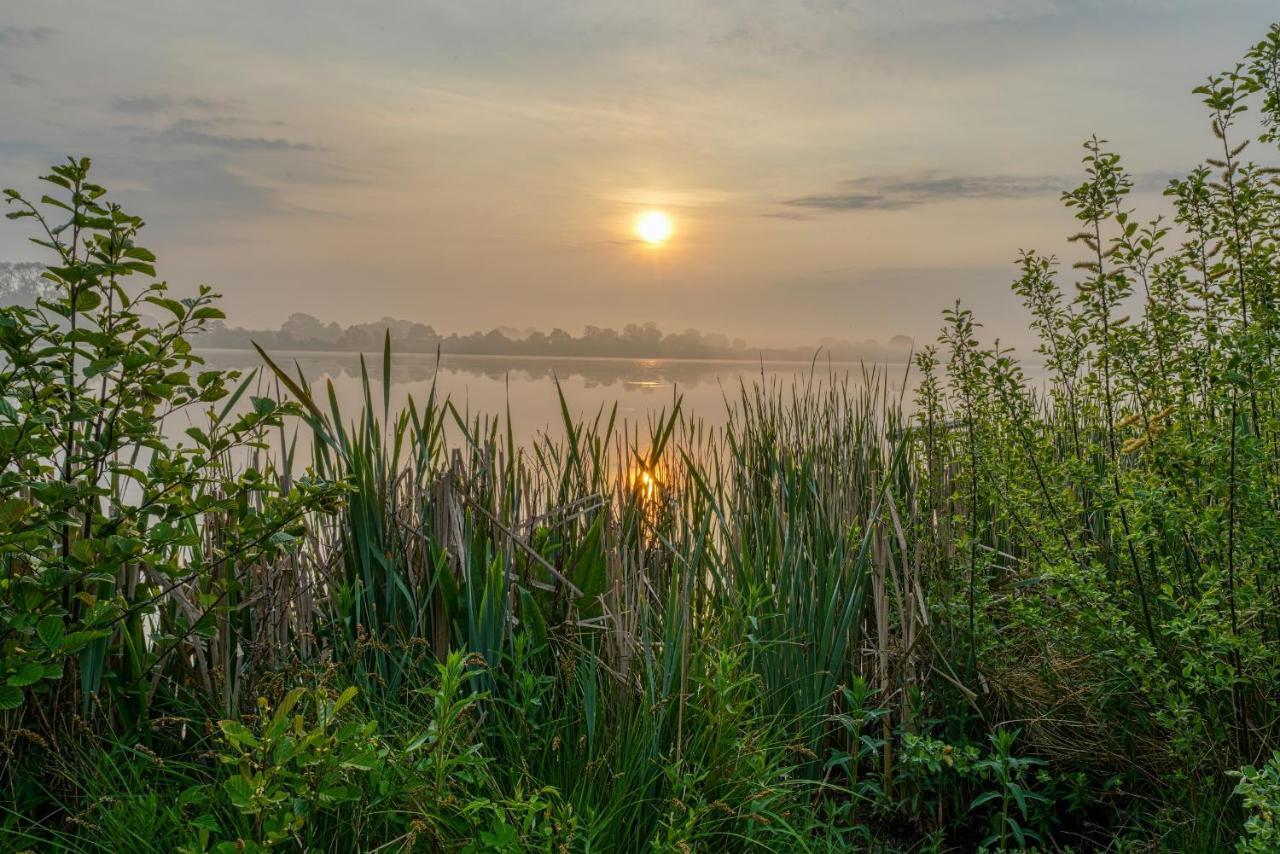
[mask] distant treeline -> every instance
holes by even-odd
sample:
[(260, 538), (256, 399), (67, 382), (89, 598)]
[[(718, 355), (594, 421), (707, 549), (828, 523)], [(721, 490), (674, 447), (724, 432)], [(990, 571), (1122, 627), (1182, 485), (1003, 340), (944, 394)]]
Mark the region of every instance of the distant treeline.
[(665, 333), (654, 323), (628, 324), (620, 330), (588, 326), (577, 336), (557, 327), (549, 332), (531, 329), (496, 328), (487, 332), (442, 335), (429, 325), (387, 317), (375, 322), (342, 326), (335, 322), (325, 323), (306, 313), (294, 313), (280, 329), (249, 329), (219, 325), (196, 338), (197, 345), (209, 348), (245, 349), (253, 341), (270, 350), (305, 350), (368, 351), (380, 348), (387, 330), (397, 352), (442, 352), (455, 355), (491, 355), (718, 359), (762, 358), (779, 360), (811, 358), (817, 351), (839, 361), (906, 361), (913, 344), (906, 336), (895, 336), (886, 343), (825, 338), (810, 345), (780, 348), (751, 347), (743, 339), (689, 329), (679, 333)]
[[(548, 332), (532, 329), (496, 328), (491, 331), (443, 335), (427, 324), (387, 317), (375, 322), (343, 326), (335, 322), (326, 323), (307, 313), (295, 313), (278, 329), (249, 329), (216, 322), (192, 341), (204, 348), (249, 349), (253, 341), (269, 350), (298, 350), (364, 352), (381, 348), (385, 331), (389, 331), (396, 352), (441, 352), (453, 355), (562, 356), (644, 358), (806, 360), (818, 353), (836, 361), (905, 362), (913, 347), (912, 339), (898, 334), (885, 342), (825, 338), (803, 345), (788, 347), (752, 347), (744, 339), (690, 329), (677, 333), (664, 333), (654, 322), (628, 324), (620, 330), (587, 325), (582, 334), (576, 336), (558, 327)], [(36, 263), (0, 263), (0, 304), (32, 307), (54, 287), (40, 276), (44, 268)]]

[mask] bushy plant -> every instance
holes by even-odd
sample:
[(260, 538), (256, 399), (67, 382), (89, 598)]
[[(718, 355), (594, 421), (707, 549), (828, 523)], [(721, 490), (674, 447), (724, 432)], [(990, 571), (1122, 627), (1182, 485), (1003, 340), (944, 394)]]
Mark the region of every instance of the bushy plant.
[(1240, 779), (1234, 791), (1242, 800), (1246, 813), (1243, 832), (1236, 849), (1243, 854), (1258, 854), (1280, 850), (1280, 828), (1277, 824), (1280, 813), (1280, 751), (1276, 751), (1262, 767), (1247, 766), (1231, 774)]
[(356, 777), (383, 769), (388, 750), (377, 739), (377, 721), (339, 720), (358, 690), (350, 686), (334, 698), (321, 688), (309, 690), (301, 687), (289, 691), (274, 709), (265, 698), (259, 698), (253, 727), (232, 719), (219, 722), (224, 747), (219, 760), (234, 771), (221, 785), (226, 796), (234, 808), (253, 818), (254, 838), (236, 843), (275, 845), (289, 840), (309, 849), (315, 817), (323, 810), (355, 810), (364, 793)]
[[(93, 696), (106, 693), (110, 706), (128, 725), (145, 726), (160, 670), (173, 677), (181, 688), (195, 687), (199, 664), (191, 659), (191, 648), (213, 634), (215, 619), (238, 598), (241, 568), (281, 557), (298, 542), (304, 513), (331, 497), (328, 486), (301, 478), (289, 488), (253, 467), (238, 469), (230, 461), (236, 450), (260, 444), (264, 430), (295, 408), (258, 396), (245, 413), (231, 406), (247, 391), (234, 372), (204, 370), (188, 339), (222, 314), (207, 286), (190, 298), (173, 299), (161, 281), (131, 288), (132, 277), (155, 277), (154, 256), (136, 241), (144, 223), (108, 200), (105, 189), (89, 180), (90, 162), (84, 158), (57, 166), (41, 179), (51, 188), (36, 204), (14, 190), (5, 190), (11, 218), (34, 222), (41, 233), (33, 241), (56, 255), (43, 277), (57, 286), (55, 296), (28, 307), (0, 307), (0, 542), (0, 710), (16, 710), (36, 693), (46, 722), (77, 696), (86, 711)], [(207, 413), (206, 426), (189, 428), (184, 445), (165, 433), (166, 419), (187, 410)], [(221, 676), (230, 679), (236, 668), (224, 665)], [(202, 673), (210, 688), (207, 658)]]
[[(1277, 741), (1274, 683), (1280, 675), (1277, 559), (1280, 554), (1277, 371), (1280, 193), (1274, 168), (1248, 159), (1247, 110), (1261, 109), (1263, 145), (1276, 142), (1276, 70), (1280, 29), (1274, 26), (1239, 66), (1196, 89), (1209, 113), (1213, 153), (1202, 166), (1166, 187), (1174, 218), (1141, 219), (1130, 203), (1135, 183), (1118, 154), (1095, 136), (1083, 144), (1084, 180), (1061, 197), (1078, 221), (1069, 274), (1055, 257), (1023, 252), (1014, 289), (1028, 309), (1046, 375), (1041, 391), (1010, 348), (982, 343), (977, 319), (963, 306), (948, 311), (940, 345), (919, 360), (930, 374), (922, 387), (914, 441), (932, 489), (919, 514), (935, 521), (921, 538), (950, 547), (930, 550), (934, 618), (952, 631), (943, 656), (966, 685), (992, 692), (998, 712), (1028, 722), (1022, 737), (1038, 754), (1055, 757), (1064, 770), (1087, 768), (1099, 784), (1121, 770), (1165, 786), (1171, 772), (1198, 797), (1211, 798), (1225, 773)], [(944, 690), (931, 710), (955, 728), (973, 699), (946, 705)]]

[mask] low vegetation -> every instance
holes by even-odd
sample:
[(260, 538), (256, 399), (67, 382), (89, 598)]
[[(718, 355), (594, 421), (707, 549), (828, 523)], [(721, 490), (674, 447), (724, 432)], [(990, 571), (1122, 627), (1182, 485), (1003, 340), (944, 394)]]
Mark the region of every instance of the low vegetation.
[[(898, 378), (870, 368), (857, 384), (818, 374), (794, 385), (741, 386), (724, 427), (712, 429), (679, 406), (644, 425), (621, 425), (612, 410), (576, 421), (565, 404), (563, 434), (518, 447), (505, 416), (466, 418), (434, 394), (395, 413), (389, 407), (390, 338), (357, 413), (263, 354), (264, 369), (247, 375), (205, 370), (189, 339), (221, 316), (211, 292), (176, 300), (154, 278), (153, 257), (136, 242), (142, 223), (110, 203), (82, 160), (55, 167), (40, 203), (8, 191), (12, 217), (31, 223), (53, 259), (45, 274), (57, 296), (0, 311), (0, 805), (4, 847), (85, 851), (396, 850), (1211, 850), (1274, 851), (1280, 843), (1280, 374), (1280, 186), (1246, 151), (1249, 118), (1259, 150), (1280, 142), (1280, 25), (1235, 68), (1197, 88), (1210, 112), (1212, 159), (1167, 187), (1173, 218), (1142, 220), (1126, 204), (1133, 180), (1102, 140), (1086, 142), (1083, 182), (1063, 197), (1080, 222), (1068, 275), (1053, 257), (1024, 253), (1013, 288), (1033, 317), (1048, 380), (1030, 383), (1015, 353), (982, 340), (979, 321), (960, 305), (948, 311), (938, 344), (916, 354), (920, 390), (910, 402), (893, 394)], [(176, 445), (161, 428), (185, 412), (194, 425)]]

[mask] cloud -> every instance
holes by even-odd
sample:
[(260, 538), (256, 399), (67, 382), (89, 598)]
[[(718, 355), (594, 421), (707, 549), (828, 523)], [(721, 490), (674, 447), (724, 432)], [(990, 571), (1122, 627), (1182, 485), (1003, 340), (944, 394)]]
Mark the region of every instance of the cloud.
[(137, 176), (143, 184), (139, 208), (158, 215), (148, 219), (189, 219), (195, 211), (189, 204), (194, 200), (206, 213), (211, 211), (220, 214), (240, 214), (284, 211), (286, 207), (273, 189), (237, 173), (227, 165), (207, 158), (195, 158), (169, 161), (158, 161), (147, 165), (144, 173)]
[(160, 132), (154, 139), (170, 144), (188, 145), (234, 152), (267, 151), (318, 151), (318, 147), (309, 143), (294, 141), (282, 138), (272, 138), (260, 136), (240, 136), (212, 132), (203, 128), (199, 122), (181, 121)]
[(54, 36), (56, 31), (48, 27), (40, 26), (27, 28), (11, 26), (0, 26), (0, 46), (11, 47), (21, 47), (47, 41)]
[(14, 87), (27, 87), (32, 85), (37, 81), (29, 76), (0, 64), (0, 72)]
[(8, 139), (0, 138), (0, 155), (7, 156), (39, 156), (43, 159), (53, 154), (52, 150), (46, 146), (41, 144), (22, 139)]
[(1172, 180), (1185, 178), (1191, 169), (1183, 171), (1163, 170), (1152, 171), (1134, 176), (1134, 192), (1162, 193)]
[(803, 196), (783, 201), (785, 205), (819, 211), (895, 210), (948, 201), (982, 199), (1008, 199), (1055, 196), (1072, 182), (1061, 177), (1041, 176), (980, 175), (957, 176), (926, 172), (913, 175), (856, 178), (844, 182), (833, 192)]
[[(0, 48), (7, 50), (16, 50), (46, 41), (53, 37), (56, 32), (51, 28), (40, 26), (27, 28), (11, 26), (0, 26)], [(3, 57), (0, 57), (0, 78), (17, 87), (27, 87), (37, 83), (35, 79), (18, 70)]]
[(111, 99), (111, 107), (115, 112), (136, 115), (141, 115), (168, 112), (184, 108), (207, 109), (217, 106), (215, 102), (209, 99), (197, 97), (176, 98), (168, 95), (139, 95), (135, 96), (117, 96)]

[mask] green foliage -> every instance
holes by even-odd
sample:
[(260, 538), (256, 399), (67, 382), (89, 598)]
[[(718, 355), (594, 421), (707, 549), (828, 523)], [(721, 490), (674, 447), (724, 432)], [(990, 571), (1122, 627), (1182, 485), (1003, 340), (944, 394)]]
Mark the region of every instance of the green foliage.
[(1272, 852), (1280, 849), (1280, 830), (1277, 826), (1277, 816), (1280, 812), (1280, 751), (1278, 751), (1260, 768), (1247, 766), (1232, 774), (1240, 779), (1234, 793), (1242, 798), (1247, 814), (1244, 826), (1244, 833), (1238, 843), (1237, 850), (1241, 852)]
[(223, 747), (219, 761), (234, 768), (234, 773), (222, 782), (223, 792), (234, 808), (254, 818), (254, 843), (270, 845), (292, 840), (307, 848), (311, 836), (308, 822), (322, 810), (349, 809), (363, 797), (357, 775), (382, 770), (386, 752), (376, 736), (377, 722), (339, 721), (340, 714), (358, 692), (350, 686), (334, 699), (321, 689), (293, 688), (273, 709), (265, 698), (259, 698), (257, 721), (252, 728), (232, 719), (219, 722)]
[(478, 705), (485, 697), (484, 692), (469, 693), (468, 684), (483, 675), (474, 659), (454, 650), (437, 668), (437, 683), (419, 690), (429, 698), (426, 729), (411, 739), (402, 752), (407, 765), (401, 769), (407, 775), (405, 792), (418, 816), (418, 834), (427, 832), (441, 840), (465, 838), (476, 815), (465, 807), (475, 796), (493, 792), (488, 775), (489, 758), (484, 755), (483, 747), (476, 737), (479, 724)]
[[(1044, 844), (1043, 837), (1029, 826), (1031, 822), (1042, 823), (1042, 807), (1048, 803), (1048, 799), (1032, 790), (1033, 781), (1029, 772), (1034, 766), (1047, 764), (1039, 759), (1013, 756), (1012, 747), (1018, 732), (999, 729), (989, 737), (993, 748), (991, 754), (973, 763), (972, 771), (981, 780), (990, 782), (993, 787), (974, 798), (969, 807), (972, 812), (988, 804), (1000, 806), (991, 816), (991, 832), (980, 844), (985, 847), (997, 842), (1000, 849), (1004, 849), (1011, 838), (1021, 850), (1028, 847), (1028, 840), (1040, 845)], [(1015, 805), (1017, 810), (1016, 817), (1011, 810)]]
[[(171, 299), (163, 282), (129, 288), (132, 276), (154, 277), (154, 256), (135, 242), (143, 223), (107, 200), (105, 189), (89, 181), (89, 160), (70, 160), (42, 178), (52, 189), (38, 204), (9, 189), (10, 218), (34, 221), (41, 234), (32, 240), (56, 255), (43, 277), (57, 286), (56, 297), (29, 307), (0, 308), (0, 539), (0, 709), (17, 709), (35, 694), (43, 705), (78, 692), (87, 711), (91, 696), (109, 691), (123, 720), (144, 726), (158, 670), (183, 671), (185, 656), (174, 654), (194, 636), (210, 636), (218, 608), (237, 597), (236, 569), (281, 558), (297, 542), (304, 512), (326, 499), (326, 487), (304, 480), (287, 489), (254, 468), (233, 472), (226, 460), (238, 449), (260, 444), (262, 433), (295, 409), (261, 397), (242, 415), (211, 404), (243, 395), (248, 381), (231, 391), (237, 375), (203, 370), (187, 339), (221, 314), (208, 287), (191, 299)], [(177, 445), (161, 431), (167, 416), (204, 407), (208, 412), (207, 428), (189, 428), (190, 445)], [(178, 609), (169, 593), (189, 591), (193, 607)]]
[[(1280, 28), (1274, 27), (1242, 65), (1196, 89), (1210, 113), (1215, 152), (1202, 167), (1168, 185), (1174, 220), (1140, 220), (1128, 204), (1133, 182), (1119, 156), (1096, 137), (1084, 143), (1084, 181), (1062, 197), (1079, 222), (1072, 289), (1054, 258), (1024, 252), (1014, 289), (1028, 309), (1047, 376), (1041, 389), (1027, 377), (1013, 351), (980, 343), (977, 321), (961, 306), (948, 312), (940, 350), (925, 351), (918, 364), (931, 374), (921, 389), (915, 433), (929, 499), (919, 500), (920, 516), (948, 521), (922, 525), (921, 540), (939, 545), (929, 559), (935, 623), (950, 627), (945, 657), (962, 664), (962, 681), (991, 687), (996, 714), (1027, 721), (1024, 742), (1064, 769), (1086, 768), (1098, 787), (1121, 769), (1154, 787), (1168, 786), (1170, 768), (1194, 798), (1213, 798), (1225, 772), (1277, 743), (1275, 681), (1280, 674), (1280, 559), (1277, 374), (1280, 201), (1274, 170), (1243, 159), (1248, 143), (1240, 128), (1249, 106), (1261, 106), (1265, 143), (1274, 142), (1276, 42)], [(937, 700), (930, 707), (953, 729), (969, 729), (963, 709)]]

